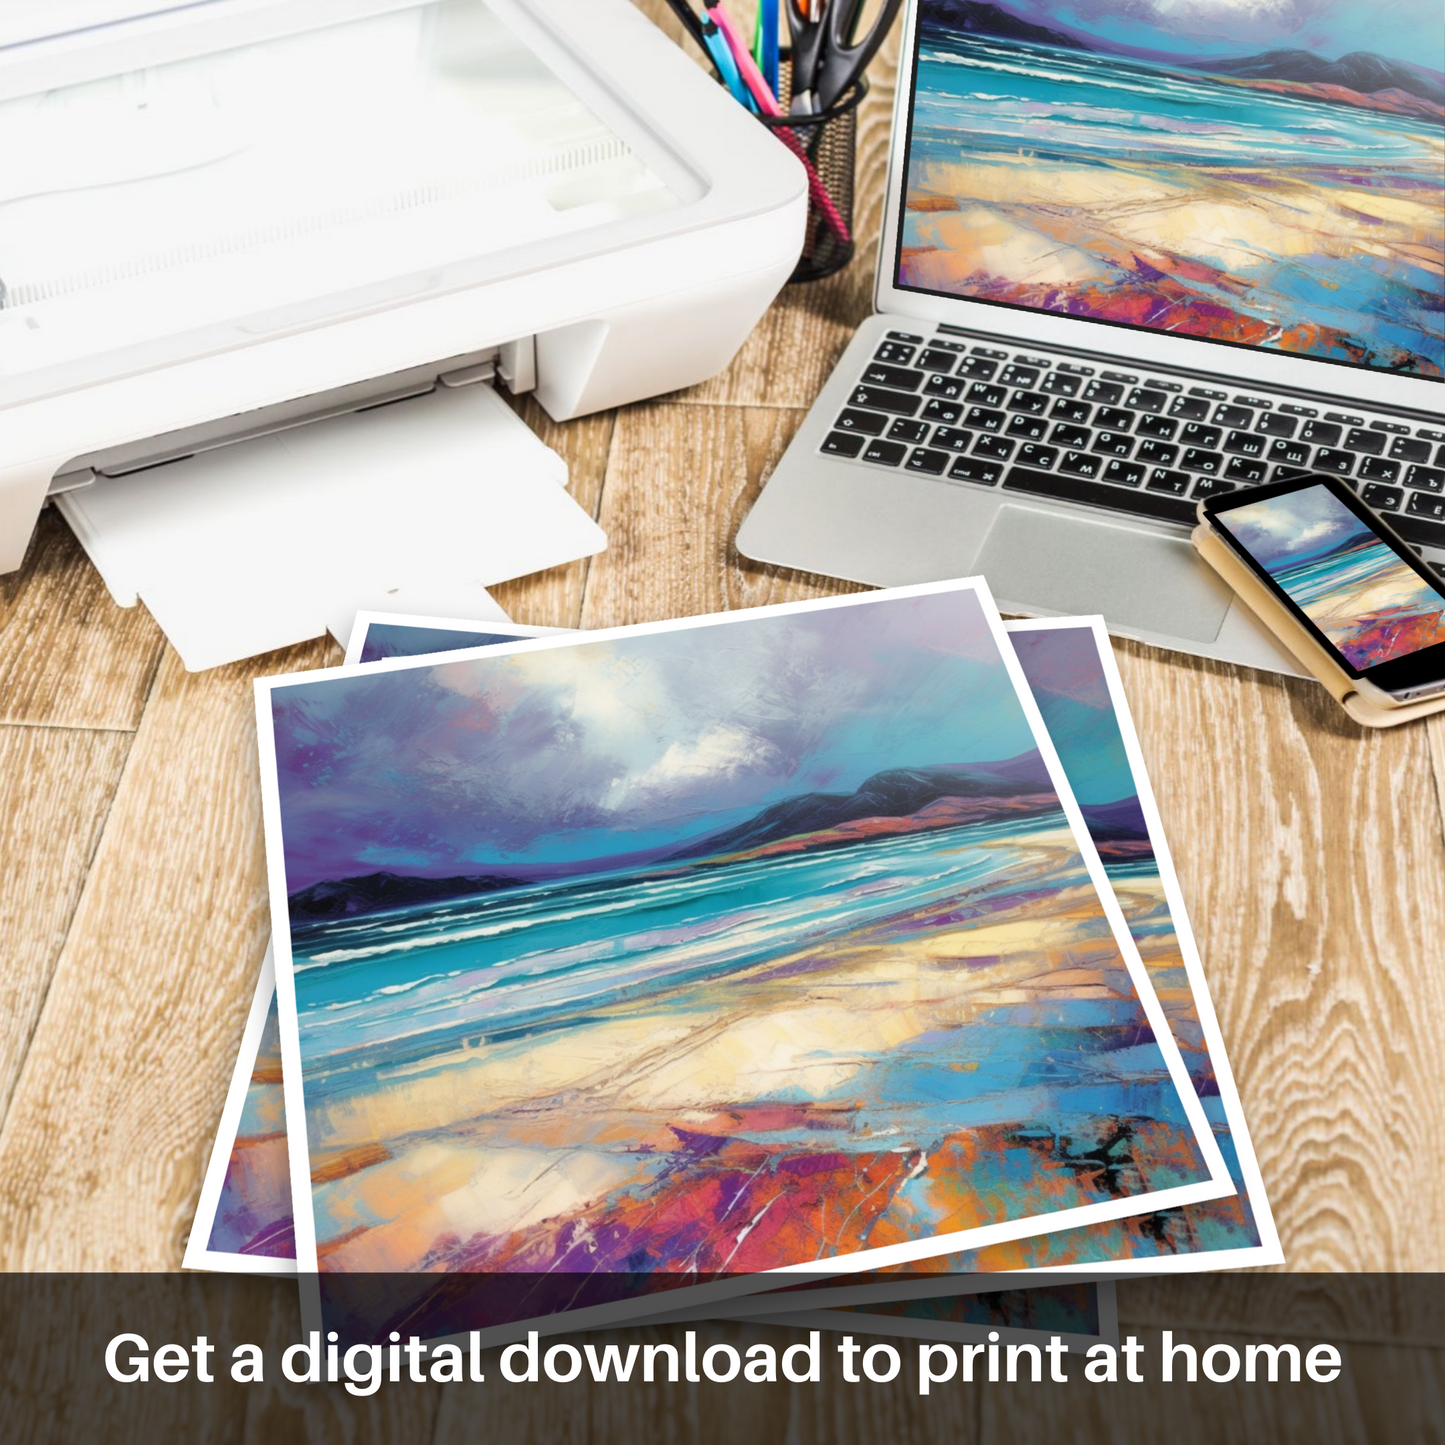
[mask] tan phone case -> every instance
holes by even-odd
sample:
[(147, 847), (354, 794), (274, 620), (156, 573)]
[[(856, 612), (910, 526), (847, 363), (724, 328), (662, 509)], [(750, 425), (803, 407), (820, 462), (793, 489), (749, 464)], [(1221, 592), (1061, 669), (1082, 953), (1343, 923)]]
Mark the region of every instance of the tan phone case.
[(1368, 727), (1390, 727), (1445, 711), (1445, 695), (1419, 701), (1392, 705), (1380, 704), (1360, 693), (1358, 683), (1342, 670), (1330, 654), (1219, 537), (1210, 523), (1202, 522), (1193, 530), (1192, 542), (1202, 558), (1222, 577), (1258, 618), (1343, 706), (1352, 719)]

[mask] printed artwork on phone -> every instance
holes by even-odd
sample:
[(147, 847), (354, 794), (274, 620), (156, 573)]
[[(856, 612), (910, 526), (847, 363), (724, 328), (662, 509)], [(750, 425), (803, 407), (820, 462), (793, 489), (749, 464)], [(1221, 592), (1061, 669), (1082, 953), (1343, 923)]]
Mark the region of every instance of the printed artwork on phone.
[(1445, 641), (1445, 596), (1409, 566), (1323, 484), (1225, 511), (1217, 519), (1351, 664), (1361, 671)]

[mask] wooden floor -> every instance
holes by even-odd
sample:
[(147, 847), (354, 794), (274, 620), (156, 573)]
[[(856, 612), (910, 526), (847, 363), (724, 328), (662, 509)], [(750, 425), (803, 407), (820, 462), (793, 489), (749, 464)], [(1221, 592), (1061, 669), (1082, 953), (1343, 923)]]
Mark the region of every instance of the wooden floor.
[[(44, 513), (24, 568), (0, 584), (0, 1269), (161, 1270), (178, 1268), (268, 928), (249, 680), (338, 661), (339, 649), (324, 641), (199, 675), (187, 674), (144, 610), (119, 610), (54, 511)], [(1291, 1270), (1439, 1270), (1445, 1267), (1445, 1173), (1441, 1157), (1445, 1022), (1445, 718), (1377, 734), (1357, 729), (1316, 686), (1119, 643), (1120, 662)], [(842, 583), (745, 564), (731, 546), (734, 533), (855, 324), (868, 310), (891, 95), (889, 66), (881, 65), (863, 117), (859, 162), (861, 254), (841, 277), (786, 291), (725, 375), (684, 393), (558, 426), (524, 400), (520, 410), (570, 463), (573, 494), (599, 518), (611, 545), (600, 557), (496, 589), (517, 621), (589, 628), (832, 594)]]

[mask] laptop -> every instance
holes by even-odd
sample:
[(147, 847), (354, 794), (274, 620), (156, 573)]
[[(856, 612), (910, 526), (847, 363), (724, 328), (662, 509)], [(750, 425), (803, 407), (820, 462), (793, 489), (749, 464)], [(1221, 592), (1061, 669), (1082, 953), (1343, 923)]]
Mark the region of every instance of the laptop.
[(1188, 540), (1199, 500), (1215, 492), (1312, 471), (1342, 476), (1445, 576), (1445, 241), (1445, 76), (1445, 16), (1436, 0), (1327, 0), (1300, 22), (1294, 6), (1124, 4), (1122, 0), (914, 0), (906, 18), (874, 303), (737, 535), (747, 558), (884, 586), (984, 573), (1004, 611), (1032, 616), (1102, 613), (1114, 633), (1208, 657), (1299, 675), (1298, 666), (1196, 556)]

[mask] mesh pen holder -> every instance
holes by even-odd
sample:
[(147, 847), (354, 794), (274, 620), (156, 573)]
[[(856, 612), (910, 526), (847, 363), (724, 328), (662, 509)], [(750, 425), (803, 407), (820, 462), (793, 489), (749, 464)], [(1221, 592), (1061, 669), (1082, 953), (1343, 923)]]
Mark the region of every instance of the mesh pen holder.
[[(804, 164), (809, 173), (809, 204), (804, 246), (790, 282), (815, 281), (841, 270), (852, 259), (855, 249), (853, 230), (854, 181), (858, 108), (868, 91), (867, 79), (861, 77), (823, 113), (758, 117)], [(785, 59), (780, 69), (780, 102), (786, 110), (791, 97), (790, 68)]]

